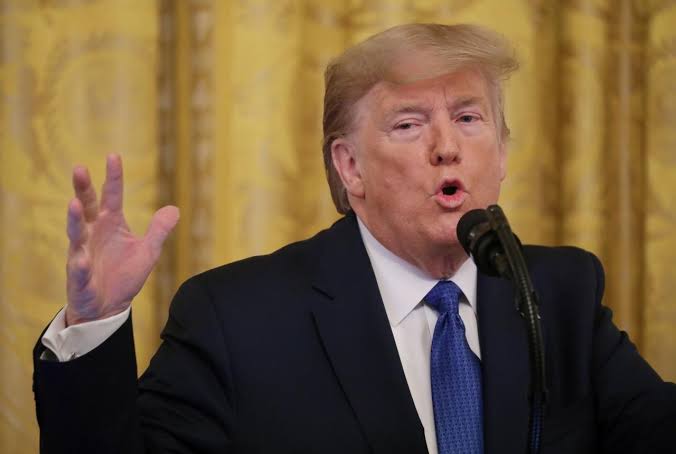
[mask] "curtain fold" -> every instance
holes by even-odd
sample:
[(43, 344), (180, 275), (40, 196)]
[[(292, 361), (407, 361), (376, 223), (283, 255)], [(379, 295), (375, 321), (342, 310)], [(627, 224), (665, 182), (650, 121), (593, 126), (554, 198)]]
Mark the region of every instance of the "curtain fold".
[(644, 221), (645, 260), (643, 296), (639, 301), (643, 317), (641, 347), (646, 357), (664, 375), (672, 380), (676, 380), (676, 290), (676, 267), (674, 267), (676, 252), (676, 132), (674, 128), (676, 122), (676, 1), (656, 1), (645, 5), (637, 2), (636, 7), (646, 15), (646, 38), (644, 42), (645, 62), (644, 66), (645, 88), (644, 112), (645, 123), (643, 143), (645, 148)]
[[(32, 347), (45, 326), (65, 303), (66, 207), (72, 195), (70, 176), (74, 164), (88, 165), (95, 181), (102, 182), (105, 155), (113, 151), (122, 153), (125, 163), (125, 209), (130, 226), (137, 232), (143, 232), (157, 204), (157, 122), (156, 117), (157, 10), (154, 3), (129, 0), (44, 2), (16, 0), (0, 0), (0, 239), (0, 324), (0, 452), (20, 453), (38, 452), (38, 438), (32, 392)], [(157, 346), (158, 321), (155, 312), (155, 287), (151, 281), (135, 299), (134, 318), (139, 363), (144, 366)]]
[(392, 25), (411, 21), (480, 23), (503, 33), (516, 47), (522, 69), (506, 84), (506, 115), (512, 133), (501, 203), (521, 239), (528, 243), (577, 245), (601, 256), (607, 273), (605, 303), (654, 367), (667, 379), (676, 380), (676, 269), (673, 265), (676, 247), (676, 8), (674, 1), (642, 0), (418, 0), (281, 0), (161, 0), (140, 2), (131, 0), (0, 0), (0, 324), (0, 452), (37, 452), (38, 440), (31, 390), (31, 349), (42, 329), (64, 304), (65, 210), (72, 193), (69, 173), (76, 162), (89, 166), (97, 186), (102, 182), (105, 153), (121, 152), (125, 167), (125, 210), (134, 232), (143, 233), (154, 210), (168, 202), (181, 207), (181, 221), (167, 243), (158, 268), (134, 303), (134, 321), (140, 371), (155, 350), (171, 297), (182, 280), (197, 272), (251, 255), (269, 252), (289, 242), (308, 237), (337, 219), (325, 180), (321, 152), (321, 122), (324, 66), (347, 46)]

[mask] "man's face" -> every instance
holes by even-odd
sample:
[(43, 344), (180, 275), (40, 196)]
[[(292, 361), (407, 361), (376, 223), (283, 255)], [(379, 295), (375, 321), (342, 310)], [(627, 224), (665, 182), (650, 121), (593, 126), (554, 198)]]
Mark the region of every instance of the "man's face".
[(457, 249), (456, 226), (461, 216), (470, 209), (483, 208), (497, 202), (501, 182), (505, 175), (505, 150), (498, 137), (497, 122), (491, 107), (491, 97), (484, 78), (475, 70), (462, 70), (457, 72), (404, 84), (378, 83), (356, 106), (356, 129), (347, 139), (353, 148), (353, 178), (347, 185), (352, 207), (372, 232), (385, 246), (409, 261), (420, 265), (418, 256), (436, 248)]

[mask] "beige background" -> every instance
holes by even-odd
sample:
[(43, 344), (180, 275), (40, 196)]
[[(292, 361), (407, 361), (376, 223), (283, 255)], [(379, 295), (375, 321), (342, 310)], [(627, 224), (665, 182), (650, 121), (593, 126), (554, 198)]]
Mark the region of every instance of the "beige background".
[(0, 0), (0, 371), (0, 452), (36, 453), (38, 440), (31, 389), (31, 350), (42, 329), (64, 303), (65, 209), (71, 195), (70, 172), (74, 163), (89, 165), (96, 180), (101, 181), (105, 154), (115, 150), (123, 155), (126, 174), (126, 211), (133, 229), (142, 233), (154, 209), (167, 202), (179, 204), (183, 217), (163, 256), (161, 265), (135, 302), (135, 332), (141, 370), (154, 350), (170, 297), (181, 280), (198, 271), (245, 256), (268, 252), (290, 241), (307, 237), (336, 218), (324, 179), (320, 156), (322, 71), (328, 60), (351, 43), (394, 24), (413, 21), (474, 22), (494, 27), (515, 44), (523, 66), (507, 86), (507, 117), (513, 133), (508, 174), (501, 202), (521, 238), (527, 242), (579, 245), (600, 255), (608, 273), (606, 303), (615, 310), (617, 323), (627, 330), (647, 358), (665, 378), (676, 380), (676, 267), (676, 129), (676, 2), (652, 0), (462, 0), (261, 1), (193, 0)]

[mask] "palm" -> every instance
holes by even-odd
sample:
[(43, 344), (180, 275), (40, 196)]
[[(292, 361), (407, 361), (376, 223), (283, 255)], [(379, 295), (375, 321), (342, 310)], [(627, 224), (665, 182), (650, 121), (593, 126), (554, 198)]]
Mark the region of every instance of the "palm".
[(143, 285), (159, 257), (163, 241), (179, 219), (176, 207), (164, 207), (155, 214), (146, 235), (142, 237), (132, 235), (122, 213), (122, 167), (118, 156), (111, 156), (108, 160), (106, 181), (103, 188), (100, 208), (86, 169), (76, 168), (73, 176), (76, 198), (70, 203), (68, 213), (68, 233), (71, 241), (68, 260), (67, 281), (68, 303), (66, 317), (69, 324), (104, 318), (125, 310)]
[(83, 245), (84, 251), (91, 259), (91, 271), (87, 279), (79, 283), (85, 285), (76, 287), (69, 293), (69, 302), (88, 312), (116, 312), (121, 309), (139, 292), (154, 263), (148, 249), (140, 238), (135, 237), (129, 230), (122, 214), (100, 213), (98, 218), (87, 226), (89, 240)]

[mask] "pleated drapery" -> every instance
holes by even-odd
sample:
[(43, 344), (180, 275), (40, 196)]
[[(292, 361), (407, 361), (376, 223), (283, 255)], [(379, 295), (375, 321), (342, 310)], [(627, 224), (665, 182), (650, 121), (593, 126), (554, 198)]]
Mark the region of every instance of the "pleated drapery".
[(627, 331), (650, 362), (666, 379), (676, 379), (676, 169), (676, 2), (652, 0), (416, 0), (257, 0), (51, 0), (0, 0), (0, 369), (0, 452), (36, 453), (38, 440), (31, 389), (31, 349), (43, 328), (65, 302), (65, 208), (71, 196), (70, 171), (76, 162), (89, 166), (96, 181), (102, 182), (105, 154), (115, 150), (123, 155), (126, 182), (125, 209), (132, 229), (143, 233), (153, 211), (166, 202), (179, 205), (182, 216), (154, 275), (134, 302), (135, 333), (141, 371), (154, 351), (170, 299), (180, 282), (196, 272), (249, 255), (269, 252), (282, 245), (313, 234), (337, 218), (325, 180), (321, 156), (322, 72), (328, 61), (347, 46), (392, 25), (408, 22), (474, 22), (494, 28), (514, 42), (522, 68), (506, 85), (506, 113), (512, 136), (501, 204), (523, 242), (578, 245), (599, 254), (607, 271), (605, 303), (614, 309), (616, 322)]

